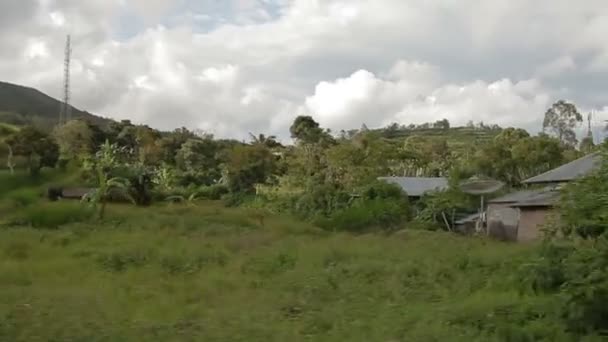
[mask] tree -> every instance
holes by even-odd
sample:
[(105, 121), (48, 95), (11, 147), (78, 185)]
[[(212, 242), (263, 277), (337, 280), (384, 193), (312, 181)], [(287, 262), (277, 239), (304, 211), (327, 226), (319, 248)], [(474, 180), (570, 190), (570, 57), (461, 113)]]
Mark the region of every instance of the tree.
[(253, 144), (258, 144), (271, 148), (281, 147), (282, 145), (278, 142), (276, 140), (276, 136), (273, 135), (267, 136), (263, 134), (255, 135), (251, 133), (249, 133), (250, 136)]
[(436, 128), (440, 129), (447, 130), (450, 128), (450, 122), (446, 119), (444, 117), (444, 119), (436, 121), (433, 127)]
[(553, 132), (562, 143), (571, 146), (575, 146), (577, 141), (574, 129), (578, 123), (582, 122), (583, 118), (574, 104), (561, 100), (552, 105), (545, 114), (543, 125), (543, 131), (548, 129)]
[(155, 165), (159, 163), (163, 156), (163, 152), (160, 143), (161, 136), (159, 132), (147, 126), (137, 126), (134, 130), (136, 145), (136, 152), (138, 160), (141, 164), (148, 165)]
[(333, 140), (329, 134), (321, 128), (317, 122), (310, 116), (298, 116), (294, 121), (290, 128), (291, 137), (295, 139), (299, 142), (306, 144), (322, 143), (329, 142), (333, 142)]
[(132, 124), (130, 120), (123, 120), (119, 122), (111, 122), (109, 132), (110, 142), (116, 144), (120, 147), (123, 147), (131, 149), (135, 149), (137, 144), (136, 135), (136, 126)]
[(29, 170), (32, 175), (37, 175), (42, 167), (55, 167), (59, 156), (59, 148), (50, 136), (30, 126), (21, 129), (16, 133), (9, 137), (6, 142), (11, 150), (14, 156), (21, 156), (26, 159)]
[(196, 135), (183, 126), (182, 128), (176, 129), (174, 131), (167, 134), (159, 140), (159, 145), (163, 154), (162, 158), (164, 162), (170, 165), (176, 165), (176, 157), (178, 152), (184, 143), (191, 139), (195, 139)]
[(227, 183), (229, 188), (232, 193), (250, 193), (254, 192), (256, 184), (265, 184), (274, 173), (276, 168), (275, 159), (269, 149), (261, 145), (243, 145), (239, 146), (235, 146), (228, 154), (224, 170)]
[(63, 160), (78, 160), (87, 156), (93, 153), (95, 147), (94, 142), (94, 133), (86, 122), (79, 120), (72, 120), (62, 125), (56, 126), (53, 132), (53, 136), (59, 147), (60, 157)]
[(193, 183), (208, 185), (212, 184), (221, 178), (221, 149), (218, 141), (211, 139), (197, 139), (189, 139), (177, 152), (176, 158), (177, 166), (183, 171), (189, 174), (188, 180)]
[(507, 128), (497, 135), (491, 143), (482, 147), (476, 154), (474, 159), (475, 167), (481, 174), (503, 181), (512, 186), (518, 185), (524, 179), (536, 174), (544, 172), (561, 164), (564, 159), (564, 146), (557, 139), (542, 134), (532, 138), (524, 129)]

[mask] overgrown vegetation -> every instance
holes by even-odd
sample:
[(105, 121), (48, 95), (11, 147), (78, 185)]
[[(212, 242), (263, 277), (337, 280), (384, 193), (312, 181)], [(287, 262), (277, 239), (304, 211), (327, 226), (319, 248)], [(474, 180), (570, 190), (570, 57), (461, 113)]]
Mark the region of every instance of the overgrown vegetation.
[[(56, 230), (40, 230), (22, 227), (0, 229), (0, 251), (4, 260), (0, 265), (3, 299), (0, 303), (0, 340), (29, 341), (42, 336), (48, 340), (204, 340), (217, 341), (238, 340), (257, 341), (280, 340), (446, 340), (465, 341), (562, 339), (573, 340), (575, 336), (561, 327), (558, 315), (551, 310), (552, 295), (520, 295), (516, 271), (535, 252), (531, 246), (516, 246), (456, 236), (451, 234), (414, 231), (390, 236), (329, 233), (308, 224), (268, 214), (261, 223), (256, 212), (240, 208), (225, 208), (221, 203), (201, 202), (195, 207), (163, 205), (147, 208), (135, 208), (125, 205), (111, 205), (105, 222), (65, 222)], [(76, 204), (52, 203), (57, 211), (72, 210)]]
[[(0, 174), (0, 270), (3, 299), (0, 303), (0, 340), (91, 340), (104, 341), (157, 340), (266, 341), (270, 340), (373, 341), (600, 341), (608, 335), (608, 266), (607, 217), (608, 167), (565, 188), (558, 219), (549, 229), (548, 239), (540, 245), (514, 245), (448, 233), (459, 214), (476, 210), (479, 198), (462, 193), (457, 184), (473, 176), (495, 178), (514, 188), (524, 179), (579, 156), (571, 129), (580, 116), (573, 105), (560, 101), (547, 111), (545, 126), (554, 135), (531, 136), (523, 130), (478, 124), (454, 129), (447, 120), (416, 126), (393, 125), (381, 130), (359, 129), (334, 135), (308, 116), (297, 117), (290, 129), (294, 144), (285, 147), (272, 136), (254, 135), (249, 143), (219, 139), (183, 128), (168, 133), (122, 120), (103, 127), (84, 121), (71, 121), (47, 133), (30, 126), (6, 126), (0, 133), (0, 151), (11, 163)], [(450, 188), (412, 199), (400, 187), (376, 180), (381, 176), (449, 177)], [(88, 190), (82, 201), (63, 199), (64, 190), (76, 187)], [(597, 147), (585, 144), (585, 151), (595, 151)]]

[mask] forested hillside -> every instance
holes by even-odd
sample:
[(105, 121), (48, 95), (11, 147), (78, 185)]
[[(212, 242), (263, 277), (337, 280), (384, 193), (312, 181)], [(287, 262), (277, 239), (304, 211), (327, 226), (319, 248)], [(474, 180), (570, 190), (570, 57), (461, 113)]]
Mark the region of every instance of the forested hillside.
[[(3, 82), (0, 82), (0, 123), (4, 123), (16, 125), (32, 125), (40, 129), (49, 131), (57, 123), (61, 105), (61, 102), (35, 89)], [(85, 119), (103, 127), (107, 126), (110, 120), (73, 108), (72, 115), (74, 119)]]

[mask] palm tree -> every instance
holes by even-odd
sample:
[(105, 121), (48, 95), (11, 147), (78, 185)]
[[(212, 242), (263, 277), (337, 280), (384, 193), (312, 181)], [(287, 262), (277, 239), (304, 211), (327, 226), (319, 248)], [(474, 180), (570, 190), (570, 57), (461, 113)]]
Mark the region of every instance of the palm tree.
[(273, 135), (267, 136), (264, 134), (258, 134), (257, 136), (251, 133), (249, 133), (250, 136), (253, 144), (256, 145), (262, 145), (271, 148), (277, 147), (282, 145), (276, 140), (276, 136)]

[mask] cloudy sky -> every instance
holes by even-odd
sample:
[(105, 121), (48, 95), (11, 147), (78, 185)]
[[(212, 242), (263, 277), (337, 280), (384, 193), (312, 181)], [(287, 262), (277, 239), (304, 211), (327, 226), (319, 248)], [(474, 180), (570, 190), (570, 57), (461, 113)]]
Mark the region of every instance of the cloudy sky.
[(545, 109), (558, 99), (573, 100), (582, 111), (596, 110), (595, 125), (608, 118), (608, 2), (602, 0), (373, 0), (0, 0), (0, 79), (37, 88), (55, 97), (60, 97), (65, 36), (69, 32), (73, 38), (72, 94), (74, 106), (115, 119), (125, 118), (166, 130), (181, 126), (206, 130), (219, 136), (243, 138), (248, 132), (276, 134), (285, 138), (293, 118), (299, 114), (312, 114), (323, 126), (338, 130), (366, 126), (377, 127), (395, 122), (408, 124), (448, 118), (455, 125), (473, 120), (538, 131)]

